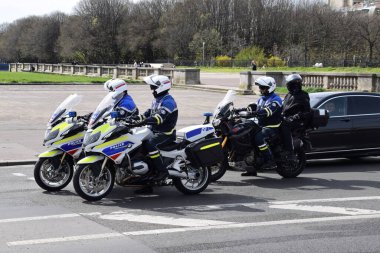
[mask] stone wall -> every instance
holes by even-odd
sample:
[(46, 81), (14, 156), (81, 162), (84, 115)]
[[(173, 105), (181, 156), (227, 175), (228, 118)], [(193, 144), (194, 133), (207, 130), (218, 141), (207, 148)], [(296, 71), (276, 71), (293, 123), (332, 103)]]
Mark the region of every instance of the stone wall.
[(142, 79), (146, 76), (157, 74), (169, 76), (173, 80), (173, 84), (179, 85), (200, 84), (200, 69), (188, 69), (166, 68), (136, 67), (112, 66), (81, 65), (59, 64), (26, 63), (25, 63), (11, 63), (9, 69), (12, 72), (31, 71), (45, 73), (50, 73), (74, 75), (98, 76), (103, 77), (131, 79), (135, 80)]
[[(320, 88), (347, 91), (359, 91), (380, 92), (380, 73), (373, 74), (363, 73), (342, 73), (320, 72), (313, 73), (305, 72), (299, 74), (303, 77), (304, 85), (306, 87)], [(254, 80), (262, 76), (270, 76), (274, 78), (278, 86), (285, 86), (285, 77), (294, 72), (276, 72), (254, 71), (240, 72), (240, 87), (248, 93), (249, 91), (257, 93), (258, 91), (254, 84)]]

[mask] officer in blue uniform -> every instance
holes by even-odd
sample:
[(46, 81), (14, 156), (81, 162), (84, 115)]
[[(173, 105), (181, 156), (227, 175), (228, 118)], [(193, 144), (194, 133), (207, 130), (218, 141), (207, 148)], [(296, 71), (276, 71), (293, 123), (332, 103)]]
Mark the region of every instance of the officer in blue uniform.
[[(276, 83), (274, 78), (265, 76), (257, 79), (255, 83), (259, 88), (261, 95), (257, 103), (257, 107), (250, 105), (245, 109), (252, 117), (257, 117), (258, 121), (258, 125), (262, 127), (262, 130), (256, 134), (254, 139), (255, 143), (259, 149), (263, 156), (264, 162), (261, 168), (272, 168), (275, 164), (272, 154), (267, 143), (266, 144), (265, 138), (271, 137), (279, 135), (279, 128), (281, 124), (282, 116), (281, 117), (282, 107), (282, 101), (280, 97), (276, 94), (274, 92), (276, 88)], [(257, 175), (256, 171), (248, 171), (241, 174), (243, 176), (255, 176)], [(240, 111), (243, 109), (237, 109)], [(238, 129), (233, 131), (239, 131)]]
[(130, 95), (128, 93), (127, 88), (127, 84), (124, 80), (120, 79), (112, 79), (105, 82), (104, 87), (107, 90), (114, 93), (113, 98), (114, 98), (116, 102), (114, 108), (115, 111), (119, 111), (118, 112), (121, 118), (126, 118), (138, 115), (139, 111), (134, 101)]
[(166, 144), (174, 141), (176, 137), (176, 131), (175, 129), (178, 117), (178, 110), (177, 105), (173, 97), (169, 93), (172, 83), (170, 79), (166, 76), (160, 75), (152, 75), (144, 78), (144, 82), (149, 85), (154, 97), (151, 107), (144, 114), (140, 116), (141, 123), (138, 125), (150, 125), (153, 132), (153, 137), (145, 143), (145, 147), (156, 171), (152, 180), (156, 181), (160, 181), (164, 179), (168, 176), (168, 172), (164, 165), (157, 146)]

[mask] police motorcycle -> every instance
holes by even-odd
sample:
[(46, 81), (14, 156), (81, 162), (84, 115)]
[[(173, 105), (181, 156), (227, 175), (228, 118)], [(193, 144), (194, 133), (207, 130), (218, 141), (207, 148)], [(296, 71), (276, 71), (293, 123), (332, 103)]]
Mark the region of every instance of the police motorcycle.
[(87, 121), (83, 118), (77, 116), (76, 112), (71, 110), (79, 103), (83, 97), (77, 94), (72, 94), (65, 99), (56, 109), (53, 113), (48, 123), (43, 143), (44, 146), (48, 147), (48, 150), (40, 154), (34, 168), (34, 177), (37, 184), (43, 189), (47, 191), (59, 191), (68, 185), (73, 176), (73, 168), (76, 162), (80, 157), (82, 153), (82, 143), (84, 138)]
[[(262, 129), (257, 123), (257, 118), (251, 118), (247, 121), (248, 116), (246, 112), (235, 113), (233, 103), (236, 93), (230, 90), (218, 105), (213, 115), (212, 124), (216, 131), (216, 135), (222, 138), (222, 147), (228, 157), (219, 165), (219, 172), (216, 168), (214, 174), (223, 175), (230, 166), (243, 170), (255, 169), (255, 171), (260, 170), (264, 160), (259, 150), (253, 142), (255, 134)], [(289, 160), (285, 154), (280, 136), (274, 136), (266, 140), (267, 141), (274, 157), (276, 165), (275, 169), (278, 174), (285, 178), (294, 178), (303, 172), (306, 164), (306, 157), (305, 152), (311, 149), (311, 144), (308, 135), (311, 131), (321, 126), (326, 126), (329, 116), (327, 111), (323, 111), (312, 109), (310, 124), (306, 127), (301, 127), (292, 131), (293, 142), (296, 158), (295, 160)], [(233, 126), (246, 121), (245, 128), (240, 131), (236, 134), (231, 134)]]
[(223, 157), (219, 138), (205, 138), (209, 136), (214, 136), (214, 128), (202, 125), (185, 128), (178, 131), (176, 141), (167, 145), (158, 147), (165, 166), (168, 170), (168, 177), (158, 182), (153, 180), (152, 165), (142, 145), (144, 141), (149, 139), (153, 134), (149, 126), (140, 126), (135, 122), (131, 120), (120, 119), (117, 112), (112, 111), (112, 92), (103, 99), (93, 114), (84, 139), (84, 151), (86, 156), (77, 163), (73, 181), (75, 191), (83, 198), (89, 201), (97, 201), (107, 196), (112, 190), (115, 184), (122, 186), (131, 186), (154, 185), (161, 186), (174, 185), (177, 190), (185, 194), (196, 194), (205, 190), (210, 182), (210, 174), (209, 165), (219, 162)]

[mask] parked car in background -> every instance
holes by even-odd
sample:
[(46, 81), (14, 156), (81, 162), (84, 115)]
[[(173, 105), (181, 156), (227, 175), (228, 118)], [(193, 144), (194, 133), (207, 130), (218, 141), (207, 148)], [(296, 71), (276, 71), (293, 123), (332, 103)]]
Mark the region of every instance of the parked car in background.
[(328, 109), (330, 117), (327, 126), (321, 127), (317, 130), (310, 133), (310, 137), (312, 145), (312, 149), (307, 155), (307, 159), (320, 158), (327, 158), (340, 157), (355, 158), (367, 156), (380, 155), (380, 94), (364, 92), (321, 92), (317, 93), (310, 93), (310, 99), (311, 107), (321, 109)]

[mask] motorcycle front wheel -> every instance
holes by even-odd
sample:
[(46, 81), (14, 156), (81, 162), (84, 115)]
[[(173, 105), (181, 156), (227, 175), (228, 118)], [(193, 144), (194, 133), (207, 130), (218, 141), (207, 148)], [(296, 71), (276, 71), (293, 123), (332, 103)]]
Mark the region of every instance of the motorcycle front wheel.
[(191, 165), (188, 165), (187, 170), (188, 168), (188, 173), (191, 174), (195, 175), (195, 179), (185, 178), (175, 178), (173, 179), (173, 183), (177, 190), (187, 195), (191, 195), (200, 193), (206, 189), (209, 183), (211, 178), (210, 174), (210, 169), (206, 167), (201, 167), (197, 168)]
[(79, 165), (76, 170), (74, 174), (73, 183), (74, 188), (78, 195), (85, 199), (89, 201), (96, 201), (100, 200), (108, 195), (112, 190), (114, 185), (115, 177), (115, 171), (113, 167), (105, 166), (101, 173), (101, 162), (86, 164)]
[(47, 191), (51, 191), (52, 192), (61, 190), (69, 184), (73, 176), (73, 162), (66, 157), (61, 163), (61, 156), (54, 157), (44, 158), (39, 158), (35, 166), (34, 171), (34, 178), (37, 184), (43, 189)]
[(294, 178), (301, 174), (303, 171), (306, 165), (306, 156), (304, 150), (301, 149), (296, 151), (296, 155), (297, 157), (296, 161), (292, 162), (286, 161), (277, 162), (277, 166), (276, 170), (278, 174), (282, 176), (284, 178)]

